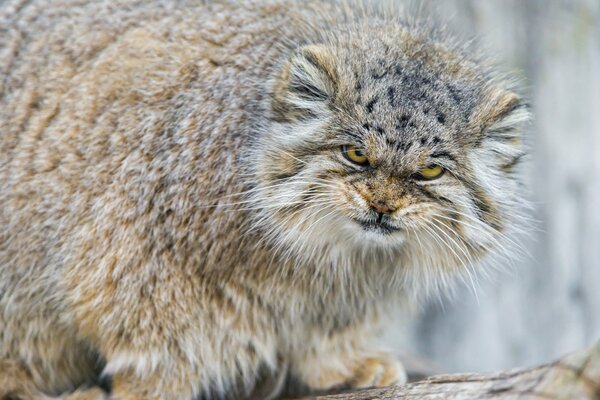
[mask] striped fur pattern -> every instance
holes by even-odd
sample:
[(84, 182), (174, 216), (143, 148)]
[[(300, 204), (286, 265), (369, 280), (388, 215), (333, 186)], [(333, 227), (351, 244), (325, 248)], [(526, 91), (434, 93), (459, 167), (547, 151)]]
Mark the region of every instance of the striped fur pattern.
[[(458, 278), (470, 279), (484, 255), (506, 252), (522, 206), (516, 168), (524, 154), (520, 132), (529, 115), (511, 82), (447, 36), (406, 16), (397, 6), (376, 6), (359, 0), (294, 2), (290, 0), (200, 2), (195, 0), (8, 0), (0, 10), (0, 399), (103, 399), (273, 398), (296, 386), (309, 391), (386, 385), (405, 380), (402, 365), (377, 343), (378, 321), (397, 305), (436, 295)], [(352, 164), (342, 155), (342, 146), (356, 146), (368, 155), (368, 166)], [(447, 170), (439, 180), (415, 180), (415, 173), (434, 162)], [(393, 211), (380, 215), (369, 204), (375, 202)]]

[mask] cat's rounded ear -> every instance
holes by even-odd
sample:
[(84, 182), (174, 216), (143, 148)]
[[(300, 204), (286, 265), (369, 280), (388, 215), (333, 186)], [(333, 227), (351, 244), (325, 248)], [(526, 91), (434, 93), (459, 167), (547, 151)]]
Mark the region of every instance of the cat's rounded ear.
[(286, 62), (275, 82), (272, 95), (272, 108), (275, 118), (285, 120), (290, 120), (315, 117), (322, 113), (324, 104), (332, 100), (336, 93), (338, 76), (335, 57), (330, 49), (323, 45), (309, 45), (303, 47)]
[(498, 171), (509, 173), (517, 166), (525, 155), (522, 137), (526, 124), (530, 119), (529, 107), (515, 93), (502, 89), (494, 89), (488, 92), (488, 96), (476, 112), (474, 120), (476, 124), (473, 128), (478, 132), (476, 153), (480, 155), (477, 165), (494, 165)]
[(515, 93), (504, 89), (494, 88), (489, 90), (484, 101), (481, 102), (481, 106), (476, 111), (473, 120), (477, 125), (476, 129), (483, 135), (483, 138), (496, 139), (503, 141), (510, 141), (516, 143), (520, 142), (524, 124), (530, 120), (530, 114), (528, 105)]

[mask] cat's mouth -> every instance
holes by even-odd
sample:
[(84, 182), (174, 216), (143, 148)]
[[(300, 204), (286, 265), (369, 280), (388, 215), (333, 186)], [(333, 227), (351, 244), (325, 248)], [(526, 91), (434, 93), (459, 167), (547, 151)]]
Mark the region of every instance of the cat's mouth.
[(384, 218), (382, 219), (372, 220), (368, 220), (354, 219), (354, 221), (360, 225), (363, 229), (367, 231), (374, 232), (382, 234), (391, 234), (397, 232), (402, 229), (391, 224)]

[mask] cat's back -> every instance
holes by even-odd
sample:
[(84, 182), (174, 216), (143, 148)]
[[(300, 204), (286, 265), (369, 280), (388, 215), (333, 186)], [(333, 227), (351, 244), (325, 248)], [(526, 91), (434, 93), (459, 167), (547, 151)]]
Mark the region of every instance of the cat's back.
[[(198, 115), (198, 119), (206, 123), (206, 116), (214, 115), (210, 107), (220, 107), (222, 111), (232, 110), (236, 105), (230, 103), (224, 108), (224, 103), (250, 93), (243, 93), (244, 69), (249, 69), (249, 48), (262, 51), (260, 40), (249, 41), (252, 28), (244, 29), (250, 19), (268, 11), (259, 8), (240, 7), (234, 14), (231, 4), (220, 2), (209, 4), (193, 1), (159, 1), (143, 2), (131, 0), (111, 1), (18, 1), (9, 1), (0, 8), (0, 130), (0, 152), (3, 182), (10, 170), (24, 169), (20, 162), (27, 162), (30, 175), (49, 172), (59, 167), (68, 168), (68, 157), (54, 157), (43, 152), (58, 154), (94, 155), (96, 159), (115, 156), (120, 149), (128, 151), (139, 144), (139, 126), (145, 124), (162, 125), (159, 130), (164, 131), (188, 108), (198, 106), (207, 115)], [(100, 137), (110, 137), (111, 143), (97, 143)], [(197, 96), (192, 101), (183, 97), (188, 94)], [(147, 129), (143, 134), (147, 138), (153, 134)]]
[(5, 274), (9, 265), (51, 266), (77, 262), (80, 256), (94, 263), (94, 256), (84, 251), (93, 244), (96, 254), (114, 249), (114, 242), (136, 237), (148, 247), (134, 249), (131, 257), (171, 246), (183, 236), (198, 241), (206, 232), (205, 225), (209, 219), (225, 230), (240, 225), (232, 215), (201, 206), (240, 190), (238, 154), (249, 131), (247, 105), (261, 95), (252, 86), (277, 52), (269, 21), (280, 20), (281, 3), (257, 7), (249, 3), (237, 7), (221, 2), (206, 4), (195, 1), (37, 1), (9, 1), (0, 8), (0, 203), (0, 264)]

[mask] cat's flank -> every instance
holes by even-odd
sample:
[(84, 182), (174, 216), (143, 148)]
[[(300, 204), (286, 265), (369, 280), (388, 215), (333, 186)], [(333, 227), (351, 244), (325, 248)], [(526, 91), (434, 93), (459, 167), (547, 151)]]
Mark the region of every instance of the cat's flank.
[(520, 198), (514, 169), (522, 155), (520, 131), (528, 113), (509, 83), (459, 45), (388, 6), (378, 8), (366, 2), (221, 1), (32, 0), (3, 2), (0, 14), (0, 398), (28, 400), (56, 396), (72, 399), (116, 399), (267, 398), (279, 395), (290, 383), (309, 390), (387, 385), (405, 380), (402, 365), (375, 342), (378, 320), (394, 302), (434, 293), (453, 277), (468, 274), (476, 261), (498, 248)]

